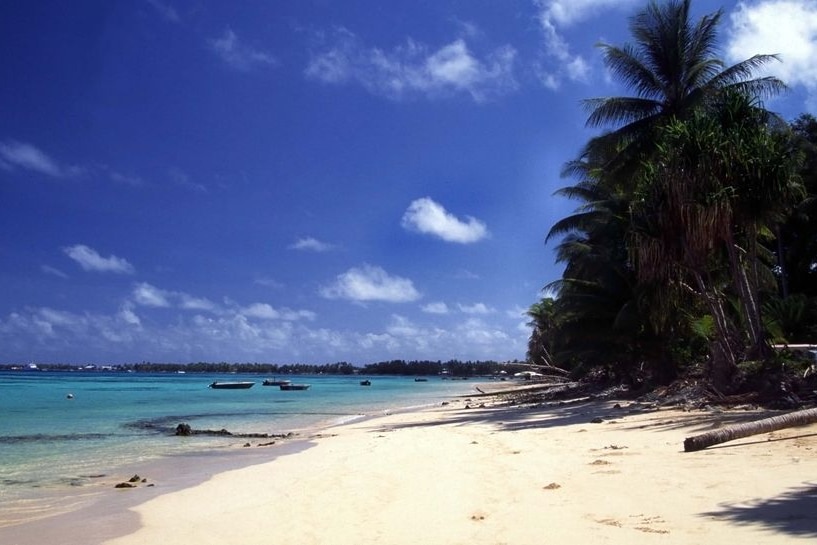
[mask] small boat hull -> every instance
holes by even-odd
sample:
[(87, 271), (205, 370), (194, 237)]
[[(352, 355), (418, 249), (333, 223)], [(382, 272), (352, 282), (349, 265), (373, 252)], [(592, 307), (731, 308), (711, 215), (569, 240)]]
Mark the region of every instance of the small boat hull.
[(305, 390), (309, 389), (311, 385), (307, 384), (295, 384), (289, 383), (291, 384), (283, 384), (279, 386), (280, 390), (286, 391)]
[(217, 382), (217, 381), (210, 384), (209, 387), (213, 389), (248, 389), (252, 387), (255, 383), (250, 381), (242, 382)]
[(371, 386), (371, 381), (369, 380), (362, 380), (364, 381), (360, 381), (360, 385), (363, 386)]
[(280, 386), (289, 384), (292, 382), (289, 380), (276, 380), (278, 379), (270, 380), (268, 379), (263, 381), (262, 385), (265, 386)]

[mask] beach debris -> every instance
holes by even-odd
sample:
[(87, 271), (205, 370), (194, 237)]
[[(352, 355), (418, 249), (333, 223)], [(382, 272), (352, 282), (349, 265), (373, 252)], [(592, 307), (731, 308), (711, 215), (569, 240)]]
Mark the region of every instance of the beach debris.
[(608, 461), (603, 460), (599, 459), (597, 459), (595, 460), (588, 465), (592, 465), (596, 466), (600, 465), (610, 465), (610, 462)]
[(809, 425), (817, 422), (817, 409), (807, 409), (805, 410), (797, 411), (784, 415), (776, 416), (752, 422), (736, 424), (706, 432), (693, 437), (689, 437), (684, 440), (684, 452), (690, 452), (702, 450), (710, 446), (763, 433), (767, 433), (791, 427)]
[(243, 445), (241, 445), (245, 448), (253, 446), (248, 442)]
[(627, 446), (623, 446), (612, 444), (608, 446), (603, 447), (605, 448), (603, 449), (618, 450), (625, 449), (629, 448)]
[(561, 488), (561, 485), (557, 483), (553, 482), (552, 482), (547, 485), (543, 487), (543, 489), (548, 490), (553, 490)]
[(445, 406), (449, 405), (449, 402), (448, 401), (444, 401), (440, 404), (443, 406)]
[(594, 417), (590, 422), (590, 423), (599, 424), (604, 422), (604, 419), (600, 417)]

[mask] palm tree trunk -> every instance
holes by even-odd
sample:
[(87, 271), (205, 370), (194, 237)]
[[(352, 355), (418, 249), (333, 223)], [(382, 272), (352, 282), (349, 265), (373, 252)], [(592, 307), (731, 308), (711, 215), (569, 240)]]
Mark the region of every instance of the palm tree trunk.
[(738, 424), (715, 430), (684, 439), (684, 448), (685, 452), (699, 451), (711, 446), (738, 439), (762, 433), (766, 433), (790, 427), (803, 426), (817, 422), (817, 409), (813, 408), (751, 422)]
[(750, 346), (748, 352), (749, 357), (753, 359), (765, 359), (770, 355), (771, 351), (764, 334), (760, 314), (760, 307), (757, 300), (756, 291), (752, 286), (747, 269), (747, 265), (740, 255), (741, 249), (733, 242), (727, 242), (727, 250), (736, 290), (741, 302), (750, 340)]
[(728, 320), (724, 311), (721, 298), (709, 289), (701, 273), (695, 271), (693, 274), (699, 290), (707, 305), (715, 323), (716, 335), (712, 351), (710, 366), (710, 375), (716, 387), (721, 388), (727, 385), (737, 365), (736, 357), (732, 349), (731, 334)]

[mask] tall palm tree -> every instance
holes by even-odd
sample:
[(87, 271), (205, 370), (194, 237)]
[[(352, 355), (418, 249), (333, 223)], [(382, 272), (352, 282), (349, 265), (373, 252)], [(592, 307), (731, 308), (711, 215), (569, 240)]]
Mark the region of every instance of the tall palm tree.
[(759, 294), (762, 283), (759, 242), (761, 232), (778, 223), (797, 195), (799, 187), (795, 173), (797, 163), (790, 154), (788, 136), (768, 124), (768, 115), (744, 95), (725, 91), (720, 102), (705, 111), (698, 110), (687, 121), (675, 120), (659, 132), (654, 160), (648, 162), (640, 179), (640, 193), (634, 203), (630, 250), (637, 265), (639, 279), (672, 283), (692, 282), (707, 303), (718, 332), (718, 359), (712, 361), (717, 382), (726, 383), (736, 363), (735, 340), (725, 304), (725, 277), (740, 303), (740, 315), (748, 337), (748, 357), (763, 360), (770, 352), (762, 322)]
[(614, 76), (634, 91), (636, 96), (595, 98), (583, 102), (589, 113), (586, 125), (597, 128), (613, 126), (612, 131), (591, 140), (585, 150), (620, 148), (608, 167), (613, 171), (623, 167), (631, 172), (637, 163), (653, 151), (654, 131), (671, 118), (686, 118), (692, 111), (713, 101), (723, 91), (729, 89), (748, 96), (763, 98), (780, 93), (786, 87), (779, 79), (772, 77), (752, 78), (757, 69), (776, 59), (776, 55), (757, 55), (728, 67), (716, 56), (718, 40), (717, 29), (723, 10), (704, 16), (694, 23), (690, 18), (691, 0), (671, 0), (661, 3), (651, 0), (647, 7), (632, 18), (629, 28), (636, 43), (619, 46), (600, 44), (605, 64)]

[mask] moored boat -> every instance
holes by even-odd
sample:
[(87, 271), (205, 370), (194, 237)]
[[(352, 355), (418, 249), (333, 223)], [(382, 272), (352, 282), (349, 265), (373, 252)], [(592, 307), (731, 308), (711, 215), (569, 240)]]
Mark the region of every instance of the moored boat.
[(267, 379), (263, 381), (262, 385), (265, 386), (279, 386), (289, 384), (292, 382), (290, 380), (276, 379)]
[(371, 381), (367, 379), (365, 380), (360, 381), (360, 385), (363, 386), (369, 386), (371, 385)]
[(286, 384), (280, 384), (280, 390), (288, 391), (293, 390), (306, 390), (312, 385), (308, 384), (297, 384), (290, 383)]
[(215, 381), (209, 385), (210, 388), (215, 389), (247, 389), (252, 387), (256, 383), (251, 381), (229, 382), (221, 382)]

